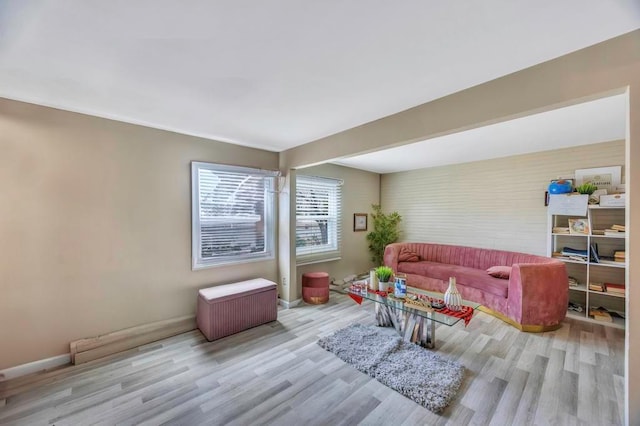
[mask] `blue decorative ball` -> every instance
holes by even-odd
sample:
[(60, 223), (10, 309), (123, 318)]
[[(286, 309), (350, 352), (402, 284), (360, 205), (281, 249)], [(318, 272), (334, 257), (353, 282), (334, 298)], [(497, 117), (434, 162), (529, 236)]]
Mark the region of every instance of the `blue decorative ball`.
[(572, 186), (571, 181), (567, 180), (559, 180), (551, 182), (548, 188), (548, 192), (551, 194), (559, 194), (570, 193), (572, 190)]

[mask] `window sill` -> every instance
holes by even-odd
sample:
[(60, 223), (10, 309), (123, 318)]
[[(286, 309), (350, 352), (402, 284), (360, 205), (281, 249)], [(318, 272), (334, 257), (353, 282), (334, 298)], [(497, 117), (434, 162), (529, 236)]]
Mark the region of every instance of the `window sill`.
[(320, 263), (323, 263), (337, 261), (341, 260), (341, 257), (330, 257), (332, 258), (305, 259), (299, 260), (301, 261), (296, 261), (296, 266), (302, 266)]
[(271, 261), (275, 259), (274, 255), (261, 257), (232, 260), (227, 261), (212, 263), (199, 263), (195, 265), (192, 265), (192, 271), (196, 271), (206, 269), (236, 265), (248, 263)]

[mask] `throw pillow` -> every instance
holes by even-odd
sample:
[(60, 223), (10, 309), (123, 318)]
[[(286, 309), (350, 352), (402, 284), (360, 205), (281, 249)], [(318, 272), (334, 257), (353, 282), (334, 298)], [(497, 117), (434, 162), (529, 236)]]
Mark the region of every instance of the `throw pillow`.
[(497, 278), (504, 279), (509, 279), (512, 268), (511, 266), (494, 266), (487, 269), (486, 272), (490, 275)]
[(400, 252), (399, 254), (398, 261), (401, 262), (416, 262), (420, 260), (420, 258), (418, 254), (414, 252), (409, 250), (405, 247), (402, 247)]

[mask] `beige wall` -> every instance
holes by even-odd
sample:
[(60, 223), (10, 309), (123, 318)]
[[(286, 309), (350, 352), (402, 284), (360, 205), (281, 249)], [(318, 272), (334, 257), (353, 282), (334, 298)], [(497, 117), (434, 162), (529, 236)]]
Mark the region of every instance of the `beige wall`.
[(385, 211), (397, 210), (402, 216), (403, 241), (425, 241), (500, 249), (545, 255), (547, 247), (547, 210), (544, 204), (544, 193), (551, 178), (574, 176), (575, 169), (625, 164), (625, 141), (615, 141), (577, 147), (461, 164), (383, 175), (381, 185), (382, 200)]
[[(370, 213), (371, 205), (379, 202), (380, 186), (380, 174), (373, 173), (336, 165), (326, 164), (297, 170), (297, 175), (307, 175), (337, 178), (343, 180), (342, 229), (342, 255), (339, 261), (324, 262), (301, 266), (297, 268), (297, 279), (299, 283), (303, 273), (313, 271), (323, 271), (329, 273), (330, 277), (337, 279), (341, 279), (348, 275), (367, 271), (373, 266), (369, 258), (368, 245), (366, 239), (367, 232), (353, 232), (353, 213)], [(301, 287), (296, 287), (296, 293), (293, 299), (301, 297)]]
[[(629, 242), (627, 253), (629, 258), (628, 283), (640, 282), (640, 239), (636, 234), (640, 233), (640, 186), (633, 183), (640, 181), (640, 29), (630, 33), (445, 97), (393, 115), (281, 153), (280, 165), (284, 169), (293, 168), (346, 156), (372, 151), (434, 137), (551, 109), (617, 93), (628, 93), (630, 98), (629, 121), (629, 132), (626, 144)], [(627, 360), (625, 406), (627, 410), (626, 424), (640, 424), (640, 314), (640, 289), (630, 285), (628, 289), (627, 326), (628, 355)]]
[(196, 289), (209, 285), (260, 276), (277, 280), (276, 260), (191, 271), (190, 162), (194, 160), (278, 169), (278, 154), (247, 148), (6, 100), (0, 101), (0, 369), (69, 352), (70, 341), (137, 325), (184, 315), (195, 312)]

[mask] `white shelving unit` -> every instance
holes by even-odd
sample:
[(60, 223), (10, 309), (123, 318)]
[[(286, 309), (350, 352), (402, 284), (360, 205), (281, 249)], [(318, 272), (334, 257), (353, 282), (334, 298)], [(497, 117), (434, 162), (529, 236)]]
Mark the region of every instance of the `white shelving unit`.
[[(592, 231), (608, 229), (613, 225), (625, 225), (625, 207), (604, 207), (597, 205), (588, 205), (587, 216), (581, 216), (549, 214), (548, 245), (548, 255), (559, 259), (566, 263), (568, 275), (577, 279), (579, 286), (569, 286), (569, 301), (583, 307), (583, 312), (568, 310), (568, 316), (609, 326), (624, 328), (626, 315), (625, 308), (625, 295), (608, 292), (600, 292), (589, 289), (589, 282), (624, 284), (627, 289), (626, 274), (626, 262), (616, 262), (612, 259), (616, 251), (625, 251), (626, 234), (618, 236), (600, 235), (594, 235)], [(587, 219), (590, 231), (586, 234), (575, 234), (553, 233), (553, 227), (569, 227), (569, 219)], [(585, 261), (571, 259), (566, 257), (557, 257), (566, 246), (572, 249), (586, 251), (588, 255)], [(594, 320), (589, 314), (590, 310), (599, 307), (603, 307), (612, 314), (613, 322)], [(596, 263), (591, 251), (596, 247), (601, 261)]]

